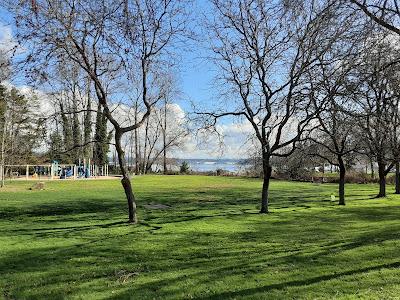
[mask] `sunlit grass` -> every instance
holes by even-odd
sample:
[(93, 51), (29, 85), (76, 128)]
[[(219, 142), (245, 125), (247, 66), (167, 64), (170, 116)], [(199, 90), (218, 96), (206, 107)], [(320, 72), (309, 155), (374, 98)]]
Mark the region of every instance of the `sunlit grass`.
[[(140, 224), (133, 226), (126, 224), (127, 215), (124, 195), (118, 180), (47, 182), (45, 191), (30, 191), (31, 182), (11, 182), (0, 193), (0, 295), (6, 299), (204, 299), (232, 299), (236, 298), (267, 299), (360, 299), (398, 299), (400, 292), (400, 197), (391, 194), (387, 199), (371, 199), (377, 192), (377, 185), (347, 185), (348, 206), (340, 207), (330, 199), (337, 191), (336, 185), (273, 181), (271, 187), (271, 214), (258, 215), (261, 180), (251, 179), (196, 176), (146, 176), (133, 178), (139, 210)], [(144, 208), (149, 204), (164, 204), (171, 207), (161, 210)]]

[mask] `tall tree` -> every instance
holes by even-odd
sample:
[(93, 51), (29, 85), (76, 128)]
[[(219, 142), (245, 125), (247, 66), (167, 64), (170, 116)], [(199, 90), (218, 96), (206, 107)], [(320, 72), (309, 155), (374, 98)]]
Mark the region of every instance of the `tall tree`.
[(398, 59), (398, 53), (395, 49), (391, 36), (385, 36), (381, 34), (374, 39), (368, 40), (368, 47), (361, 59), (357, 69), (357, 73), (354, 77), (356, 88), (354, 94), (354, 101), (358, 105), (357, 110), (359, 113), (359, 126), (364, 138), (365, 150), (369, 156), (374, 158), (378, 165), (379, 187), (379, 192), (377, 197), (386, 197), (386, 176), (392, 169), (395, 164), (396, 159), (393, 155), (393, 151), (397, 146), (392, 145), (394, 140), (398, 141), (396, 129), (400, 124), (396, 123), (398, 119), (393, 117), (394, 109), (398, 111), (398, 91), (393, 88), (392, 80), (393, 76), (396, 72), (398, 65), (389, 63)]
[(212, 33), (211, 40), (215, 61), (220, 70), (219, 78), (225, 88), (223, 92), (230, 98), (238, 101), (223, 102), (218, 109), (212, 112), (203, 112), (202, 115), (210, 116), (209, 125), (214, 125), (218, 118), (229, 116), (243, 117), (251, 124), (260, 146), (261, 150), (264, 177), (263, 182), (260, 213), (268, 213), (269, 185), (272, 172), (271, 158), (289, 156), (295, 149), (296, 143), (314, 129), (312, 122), (323, 105), (317, 97), (308, 97), (309, 85), (305, 79), (305, 75), (318, 65), (318, 58), (329, 49), (341, 31), (330, 31), (330, 28), (339, 28), (333, 25), (335, 17), (335, 3), (324, 4), (320, 6), (313, 1), (303, 1), (299, 8), (286, 1), (275, 1), (271, 2), (244, 0), (225, 1), (213, 0), (213, 10), (216, 14), (209, 22), (209, 28)]
[(309, 75), (310, 87), (313, 91), (312, 95), (326, 99), (326, 103), (324, 109), (318, 112), (317, 117), (319, 125), (318, 129), (310, 139), (319, 145), (316, 155), (328, 161), (333, 166), (337, 166), (339, 170), (339, 205), (345, 205), (345, 187), (346, 165), (346, 158), (352, 156), (357, 149), (358, 142), (356, 130), (357, 119), (351, 114), (354, 104), (351, 98), (351, 91), (348, 86), (348, 78), (352, 73), (355, 67), (354, 63), (362, 50), (363, 30), (357, 27), (354, 21), (354, 15), (350, 14), (341, 19), (347, 21), (340, 24), (343, 27), (347, 27), (346, 33), (341, 36), (332, 46), (330, 50), (319, 57), (320, 63)]
[[(92, 0), (88, 1), (78, 0), (53, 1), (47, 0), (37, 0), (33, 6), (31, 0), (24, 0), (15, 5), (15, 13), (17, 29), (17, 37), (20, 43), (29, 43), (31, 70), (31, 74), (42, 75), (44, 67), (48, 67), (47, 72), (61, 57), (77, 64), (88, 76), (93, 84), (96, 96), (106, 117), (113, 127), (115, 144), (122, 176), (121, 182), (128, 202), (129, 222), (137, 223), (135, 199), (127, 167), (125, 154), (122, 144), (122, 138), (126, 133), (136, 129), (146, 122), (152, 108), (160, 99), (161, 89), (159, 75), (164, 65), (163, 61), (170, 60), (174, 45), (185, 31), (187, 22), (186, 13), (187, 9), (185, 0), (165, 0), (161, 1), (143, 0), (132, 1), (124, 0)], [(127, 101), (128, 97), (122, 97), (122, 87), (130, 87), (140, 81), (141, 100), (146, 108), (143, 116), (135, 124), (126, 124), (125, 120), (120, 121), (113, 111), (112, 104), (131, 105)]]
[(69, 115), (68, 111), (66, 111), (64, 102), (62, 99), (59, 103), (60, 114), (61, 116), (61, 121), (63, 136), (63, 142), (64, 148), (66, 155), (63, 156), (63, 160), (68, 163), (72, 163), (73, 158), (71, 154), (68, 150), (73, 149), (73, 132), (70, 115)]
[(105, 165), (103, 164), (108, 164), (108, 156), (110, 139), (107, 127), (108, 120), (100, 104), (99, 103), (96, 115), (95, 132), (94, 138), (95, 142), (93, 154), (93, 159), (94, 163), (100, 166)]
[[(0, 161), (4, 172), (6, 172), (5, 165), (19, 164), (22, 162), (32, 161), (34, 156), (33, 151), (40, 141), (42, 135), (38, 112), (38, 108), (37, 99), (33, 96), (26, 96), (22, 94), (15, 88), (8, 89), (3, 86), (0, 89), (0, 151)], [(2, 179), (2, 186), (4, 183), (4, 176)]]
[(88, 81), (87, 86), (87, 91), (86, 95), (87, 99), (86, 110), (84, 117), (83, 128), (84, 132), (83, 143), (84, 147), (83, 152), (83, 158), (86, 159), (92, 157), (92, 146), (90, 142), (91, 142), (92, 130), (92, 101), (90, 85), (90, 81)]

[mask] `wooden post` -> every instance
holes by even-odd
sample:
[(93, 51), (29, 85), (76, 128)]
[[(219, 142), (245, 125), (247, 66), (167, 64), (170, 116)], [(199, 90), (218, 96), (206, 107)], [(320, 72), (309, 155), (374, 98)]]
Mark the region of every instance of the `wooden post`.
[(29, 165), (27, 165), (26, 168), (26, 180), (29, 180)]

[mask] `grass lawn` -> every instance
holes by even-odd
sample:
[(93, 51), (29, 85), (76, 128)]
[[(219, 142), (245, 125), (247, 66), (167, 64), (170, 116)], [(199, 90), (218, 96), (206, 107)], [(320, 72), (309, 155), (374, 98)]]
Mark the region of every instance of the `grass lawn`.
[[(347, 185), (348, 205), (340, 208), (330, 200), (331, 192), (336, 193), (336, 185), (272, 181), (271, 187), (271, 214), (261, 215), (257, 214), (261, 181), (254, 179), (194, 176), (145, 176), (134, 179), (141, 223), (134, 226), (125, 224), (127, 217), (125, 198), (118, 180), (46, 182), (46, 191), (28, 191), (32, 183), (22, 181), (10, 183), (0, 193), (0, 298), (15, 299), (250, 299), (400, 299), (400, 197), (391, 195), (386, 199), (371, 199), (377, 192), (377, 185)], [(171, 207), (166, 209), (152, 209), (143, 205), (163, 204)], [(391, 186), (387, 192), (394, 192)]]

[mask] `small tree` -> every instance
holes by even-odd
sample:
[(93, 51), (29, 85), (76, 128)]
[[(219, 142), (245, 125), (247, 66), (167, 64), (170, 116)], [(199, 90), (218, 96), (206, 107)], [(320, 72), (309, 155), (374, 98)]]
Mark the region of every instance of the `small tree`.
[(180, 167), (180, 173), (184, 174), (188, 174), (190, 171), (190, 166), (187, 161), (183, 161)]

